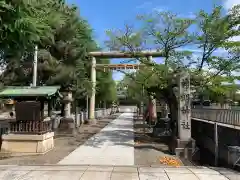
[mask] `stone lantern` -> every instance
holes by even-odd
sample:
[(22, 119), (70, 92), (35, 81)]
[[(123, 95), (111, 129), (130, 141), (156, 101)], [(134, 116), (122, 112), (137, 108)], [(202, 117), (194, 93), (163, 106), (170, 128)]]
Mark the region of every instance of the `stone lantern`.
[(72, 116), (71, 115), (71, 104), (73, 100), (72, 95), (72, 89), (69, 87), (65, 88), (62, 88), (62, 90), (60, 92), (62, 96), (61, 102), (63, 106), (62, 112), (63, 110), (64, 112), (63, 116), (60, 120), (60, 122), (59, 126), (58, 131), (64, 131), (65, 133), (69, 131), (69, 133), (74, 133), (72, 132), (74, 129), (74, 120)]
[(68, 118), (71, 117), (71, 104), (73, 100), (72, 95), (72, 89), (68, 87), (69, 88), (66, 88), (62, 90), (61, 89), (61, 93), (63, 97), (61, 101), (62, 105), (63, 103), (64, 109), (64, 117)]

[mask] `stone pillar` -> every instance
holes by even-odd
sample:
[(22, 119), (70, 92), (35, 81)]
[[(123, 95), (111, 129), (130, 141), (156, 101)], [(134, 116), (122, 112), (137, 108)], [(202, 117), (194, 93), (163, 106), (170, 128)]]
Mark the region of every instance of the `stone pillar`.
[(139, 111), (140, 109), (139, 115), (142, 115), (143, 117), (144, 111), (144, 105), (143, 101), (141, 101)]
[(92, 91), (90, 99), (90, 106), (89, 119), (91, 120), (95, 120), (95, 96), (96, 88), (95, 90), (96, 86), (96, 58), (94, 57), (92, 57), (92, 61), (91, 74), (92, 87)]
[(195, 144), (195, 140), (191, 138), (191, 107), (190, 80), (190, 76), (188, 72), (183, 72), (179, 74), (178, 81), (178, 95), (177, 93), (178, 101), (178, 137), (176, 146), (175, 151), (176, 155), (183, 158), (191, 160), (196, 148)]
[[(157, 111), (156, 104), (156, 100), (152, 95), (150, 98), (153, 105), (153, 120), (157, 120)], [(148, 56), (148, 59), (151, 63), (153, 61), (152, 58), (152, 56)]]
[(151, 102), (153, 105), (153, 120), (157, 120), (157, 113), (156, 104), (156, 100), (153, 96), (149, 97), (151, 98)]
[(86, 101), (86, 108), (87, 120), (89, 117), (89, 98), (87, 94)]
[(65, 110), (65, 117), (71, 117), (71, 108), (72, 96), (72, 92), (70, 91), (66, 93), (66, 99), (68, 100), (65, 105), (64, 112)]
[(179, 139), (182, 141), (189, 141), (191, 138), (191, 109), (190, 90), (190, 76), (188, 72), (181, 72), (178, 78), (178, 101), (179, 102), (178, 107), (178, 127)]

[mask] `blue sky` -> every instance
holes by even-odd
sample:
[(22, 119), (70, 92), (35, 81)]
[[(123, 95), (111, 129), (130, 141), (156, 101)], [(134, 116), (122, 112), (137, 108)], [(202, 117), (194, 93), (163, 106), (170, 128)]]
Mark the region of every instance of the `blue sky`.
[[(104, 47), (104, 40), (106, 40), (105, 30), (120, 29), (124, 28), (124, 23), (132, 23), (137, 15), (148, 13), (155, 10), (162, 11), (171, 11), (185, 17), (191, 17), (197, 12), (201, 9), (210, 12), (214, 4), (223, 5), (226, 9), (240, 3), (240, 0), (147, 0), (149, 1), (143, 0), (94, 0), (66, 0), (70, 4), (74, 4), (78, 6), (80, 10), (80, 15), (88, 21), (94, 31), (94, 37), (95, 39), (101, 47)], [(121, 79), (122, 77), (121, 73), (114, 72), (113, 77), (116, 80)], [(122, 59), (113, 59), (111, 63), (119, 63)]]

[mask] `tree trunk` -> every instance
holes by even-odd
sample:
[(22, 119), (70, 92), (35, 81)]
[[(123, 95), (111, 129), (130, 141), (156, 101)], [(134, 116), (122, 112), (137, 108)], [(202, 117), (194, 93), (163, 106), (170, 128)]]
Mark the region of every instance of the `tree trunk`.
[(171, 87), (167, 87), (169, 88), (158, 90), (160, 89), (156, 90), (155, 89), (156, 95), (157, 93), (156, 98), (158, 101), (163, 100), (167, 103), (170, 109), (171, 121), (171, 128), (174, 133), (173, 134), (175, 137), (177, 134), (177, 130), (178, 114), (178, 102), (176, 97), (173, 91), (173, 88)]
[(168, 102), (169, 109), (170, 107), (171, 121), (171, 126), (170, 126), (172, 130), (173, 134), (172, 132), (172, 136), (177, 136), (178, 134), (178, 127), (177, 129), (178, 125), (178, 105), (172, 102), (174, 101), (170, 100)]
[(168, 105), (170, 110), (170, 115), (171, 115), (170, 119), (171, 123), (171, 128), (173, 132), (173, 136), (177, 136), (178, 116), (178, 103), (177, 98), (174, 93), (173, 90), (173, 88), (169, 87), (168, 89), (167, 87), (164, 91), (160, 92), (163, 94), (163, 97), (165, 101)]
[(170, 89), (168, 89), (168, 96), (166, 96), (168, 105), (170, 110), (171, 119), (170, 120), (170, 126), (172, 131), (172, 135), (169, 144), (169, 148), (170, 152), (174, 154), (174, 153), (176, 146), (176, 139), (178, 136), (178, 102), (176, 97), (174, 93), (172, 88)]
[(178, 135), (178, 101), (176, 96), (174, 93), (173, 89), (174, 85), (173, 85), (164, 89), (160, 89), (157, 87), (153, 87), (148, 89), (149, 92), (154, 92), (156, 97), (156, 99), (161, 100), (163, 99), (168, 105), (170, 109), (170, 116), (171, 114), (170, 121), (170, 127), (172, 131), (172, 136), (169, 141), (169, 150), (173, 153), (174, 153), (175, 147), (176, 139)]

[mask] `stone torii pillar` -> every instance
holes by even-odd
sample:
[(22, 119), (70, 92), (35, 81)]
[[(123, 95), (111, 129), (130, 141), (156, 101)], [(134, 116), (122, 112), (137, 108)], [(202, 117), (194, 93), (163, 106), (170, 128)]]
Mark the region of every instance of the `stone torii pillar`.
[(96, 59), (93, 55), (91, 58), (92, 58), (91, 74), (92, 90), (92, 91), (90, 99), (90, 106), (89, 117), (90, 121), (95, 121), (95, 101), (96, 85)]

